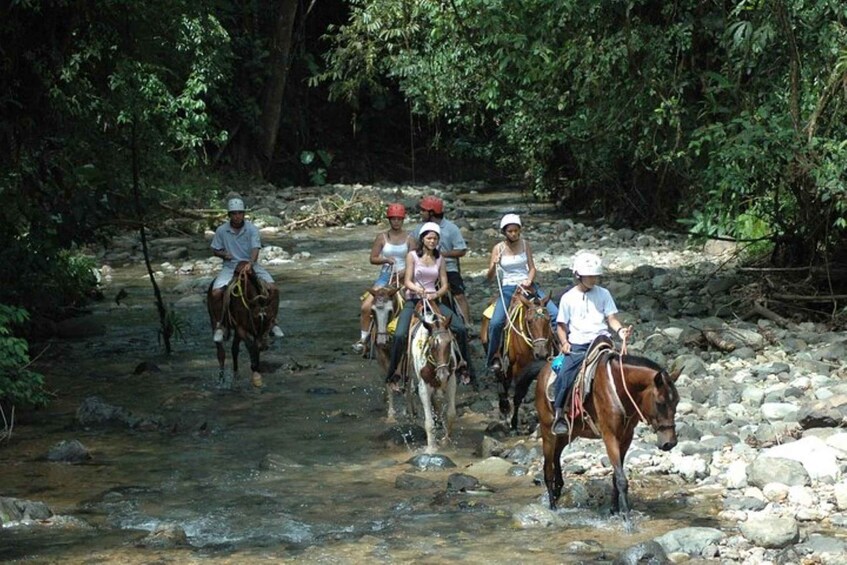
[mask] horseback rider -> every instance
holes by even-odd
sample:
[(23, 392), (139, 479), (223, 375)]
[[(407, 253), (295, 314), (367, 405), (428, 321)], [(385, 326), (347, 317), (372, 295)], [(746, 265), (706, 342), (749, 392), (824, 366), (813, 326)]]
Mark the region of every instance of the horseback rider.
[[(501, 372), (500, 347), (507, 320), (507, 312), (513, 296), (519, 288), (524, 292), (530, 292), (542, 299), (546, 296), (535, 283), (536, 270), (530, 246), (522, 236), (522, 222), (517, 214), (510, 213), (503, 216), (500, 222), (500, 229), (505, 239), (495, 244), (491, 251), (487, 277), (489, 281), (497, 277), (499, 292), (488, 328), (487, 365), (489, 373), (494, 376)], [(558, 312), (556, 305), (548, 300), (546, 306), (552, 320), (556, 320)]]
[[(370, 264), (381, 266), (380, 274), (372, 286), (378, 288), (388, 285), (393, 277), (397, 277), (398, 284), (402, 284), (405, 275), (406, 257), (408, 251), (415, 248), (415, 242), (411, 235), (402, 228), (406, 215), (406, 208), (401, 203), (393, 203), (388, 205), (386, 215), (390, 224), (390, 229), (377, 235), (373, 243), (370, 256)], [(362, 301), (360, 312), (360, 339), (351, 346), (356, 353), (362, 353), (369, 336), (369, 327), (374, 296), (367, 292)]]
[[(464, 319), (465, 324), (471, 325), (470, 311), (460, 267), (460, 258), (466, 255), (468, 248), (459, 228), (454, 222), (444, 218), (444, 204), (443, 200), (433, 195), (426, 195), (420, 201), (421, 220), (425, 223), (429, 222), (437, 224), (441, 228), (440, 247), (441, 255), (445, 258), (449, 289)], [(413, 237), (418, 237), (420, 233), (420, 229), (413, 233)]]
[(565, 400), (592, 342), (599, 336), (610, 336), (609, 328), (623, 339), (627, 339), (631, 334), (632, 328), (623, 326), (616, 316), (618, 310), (610, 292), (597, 284), (603, 273), (602, 261), (600, 257), (592, 253), (580, 252), (573, 258), (573, 271), (578, 283), (561, 297), (557, 319), (557, 331), (564, 360), (557, 372), (554, 424), (552, 430), (555, 435), (567, 435), (569, 431), (564, 409)]
[[(228, 200), (227, 209), (229, 220), (217, 228), (211, 243), (212, 254), (223, 259), (223, 266), (213, 283), (211, 297), (212, 311), (216, 313), (215, 327), (213, 341), (220, 344), (224, 339), (224, 332), (222, 322), (225, 289), (235, 274), (237, 266), (242, 262), (247, 262), (248, 273), (252, 271), (264, 283), (271, 295), (275, 295), (278, 291), (272, 277), (265, 268), (258, 264), (259, 251), (262, 247), (258, 228), (250, 221), (245, 220), (245, 204), (241, 198), (233, 197)], [(280, 338), (285, 335), (276, 323), (277, 312), (275, 308), (271, 313), (271, 326), (270, 335)]]
[(398, 385), (402, 376), (397, 372), (401, 357), (407, 346), (411, 320), (417, 305), (423, 298), (436, 302), (442, 316), (451, 318), (450, 328), (456, 337), (460, 352), (464, 360), (457, 369), (458, 376), (466, 383), (470, 377), (468, 348), (466, 327), (460, 317), (447, 306), (438, 301), (448, 290), (448, 285), (445, 261), (439, 250), (439, 244), (441, 229), (437, 223), (427, 222), (421, 226), (416, 250), (408, 252), (406, 259), (406, 270), (404, 280), (406, 291), (406, 301), (402, 310), (398, 317), (386, 380), (391, 386)]

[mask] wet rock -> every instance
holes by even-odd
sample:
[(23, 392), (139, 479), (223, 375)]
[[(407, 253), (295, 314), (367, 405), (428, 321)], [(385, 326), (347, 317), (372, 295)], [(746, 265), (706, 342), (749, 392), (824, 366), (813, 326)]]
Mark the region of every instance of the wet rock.
[(810, 485), (811, 481), (808, 473), (801, 463), (794, 460), (769, 456), (769, 457), (760, 456), (747, 467), (747, 480), (749, 484), (761, 488), (769, 483), (778, 482), (789, 486), (796, 485)]
[(419, 475), (410, 473), (401, 473), (395, 480), (395, 487), (400, 490), (420, 490), (433, 489), (438, 487), (437, 482), (424, 478)]
[(0, 497), (0, 526), (8, 525), (11, 522), (15, 522), (37, 520), (42, 520), (52, 517), (53, 513), (45, 503), (37, 501), (32, 501), (14, 498), (4, 497)]
[(721, 531), (717, 529), (704, 527), (690, 527), (673, 530), (655, 539), (667, 553), (683, 553), (694, 556), (699, 556), (705, 548), (718, 542), (724, 538), (725, 534)]
[(63, 440), (51, 448), (47, 454), (47, 460), (55, 462), (78, 463), (91, 460), (92, 456), (89, 449), (85, 447), (82, 443), (77, 440)]
[(475, 477), (462, 473), (453, 473), (448, 477), (447, 486), (447, 492), (459, 492), (476, 489), (480, 487), (480, 481)]
[(796, 441), (776, 446), (763, 451), (762, 456), (768, 458), (772, 457), (792, 460), (801, 463), (810, 478), (818, 480), (826, 479), (832, 482), (840, 476), (840, 467), (837, 462), (838, 452), (818, 437), (804, 437)]
[(338, 390), (334, 388), (328, 387), (313, 387), (306, 390), (307, 395), (308, 394), (322, 396), (333, 395), (338, 394)]
[(524, 529), (545, 527), (561, 528), (566, 526), (565, 521), (558, 514), (547, 507), (539, 504), (531, 504), (520, 509), (513, 514), (512, 518), (517, 527)]
[(748, 520), (738, 525), (743, 536), (758, 546), (774, 549), (782, 548), (797, 542), (799, 538), (799, 526), (796, 520), (790, 516), (786, 518), (775, 516), (762, 515), (748, 517)]
[(622, 553), (613, 561), (613, 565), (670, 565), (672, 562), (668, 557), (662, 545), (655, 541), (651, 540), (634, 545), (627, 549)]
[(78, 424), (83, 426), (102, 425), (118, 425), (140, 430), (147, 431), (158, 429), (164, 426), (164, 421), (161, 417), (151, 416), (135, 416), (125, 408), (108, 404), (98, 397), (92, 396), (83, 400), (76, 413), (76, 420)]
[(142, 374), (146, 372), (155, 373), (160, 373), (161, 371), (158, 365), (150, 361), (143, 361), (136, 366), (133, 372), (134, 375), (138, 375)]
[(824, 427), (835, 427), (844, 425), (847, 421), (847, 395), (837, 395), (824, 400), (805, 405), (799, 410), (798, 420), (802, 428), (806, 429)]
[(473, 463), (468, 467), (468, 471), (476, 475), (503, 476), (507, 475), (512, 466), (510, 462), (498, 457), (490, 457), (481, 461)]
[(379, 435), (376, 439), (381, 443), (397, 446), (412, 445), (417, 445), (426, 442), (426, 431), (422, 426), (415, 424), (402, 426), (398, 425), (390, 428)]
[(766, 505), (765, 501), (755, 497), (747, 496), (730, 496), (724, 500), (723, 505), (724, 509), (727, 510), (758, 511), (764, 509)]
[(484, 435), (477, 454), (484, 458), (494, 455), (499, 455), (504, 451), (505, 447), (501, 442), (489, 436)]
[(180, 525), (172, 524), (160, 524), (151, 532), (145, 537), (139, 541), (137, 545), (144, 547), (159, 549), (170, 549), (190, 546), (186, 533)]
[(442, 469), (451, 468), (455, 468), (456, 464), (449, 458), (445, 456), (436, 454), (432, 455), (426, 454), (421, 454), (415, 456), (405, 462), (422, 470)]

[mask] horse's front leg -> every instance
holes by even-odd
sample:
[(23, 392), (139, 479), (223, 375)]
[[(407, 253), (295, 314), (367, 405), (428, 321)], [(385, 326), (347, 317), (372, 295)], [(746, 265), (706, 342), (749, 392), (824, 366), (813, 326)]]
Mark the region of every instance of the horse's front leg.
[(433, 392), (430, 386), (418, 378), (418, 389), (419, 397), (423, 406), (425, 422), (425, 428), (427, 439), (426, 453), (432, 454), (436, 452), (435, 430), (433, 413), (432, 396)]
[(499, 410), (504, 419), (508, 418), (511, 412), (511, 406), (508, 398), (510, 386), (510, 378), (511, 368), (505, 371), (504, 371), (498, 375), (501, 380), (501, 391), (499, 394)]
[(237, 329), (233, 333), (233, 339), (231, 349), (231, 353), (233, 365), (233, 379), (237, 378), (238, 370), (238, 362), (239, 350), (241, 342), (241, 338)]
[(612, 514), (616, 514), (621, 513), (625, 523), (630, 524), (630, 508), (628, 498), (628, 482), (623, 465), (623, 458), (620, 445), (616, 436), (610, 432), (605, 432), (603, 437), (610, 463), (613, 469), (612, 493), (611, 510)]
[(562, 442), (562, 446), (558, 446), (560, 439), (551, 432), (552, 421), (548, 424), (542, 424), (542, 435), (544, 462), (544, 478), (548, 496), (548, 502), (551, 510), (557, 510), (557, 502), (561, 494), (564, 482), (559, 460), (562, 451), (567, 441), (567, 438), (561, 438)]
[(217, 357), (219, 365), (219, 381), (224, 381), (224, 376), (225, 362), (226, 356), (225, 349), (223, 343), (216, 342), (216, 349)]
[(455, 373), (449, 376), (446, 388), (446, 407), (445, 432), (444, 442), (447, 443), (451, 437), (456, 418), (456, 404), (457, 378)]
[(247, 348), (250, 358), (250, 364), (252, 373), (251, 378), (251, 383), (254, 387), (259, 388), (263, 386), (262, 377), (259, 371), (260, 339), (258, 338), (251, 337), (246, 340)]

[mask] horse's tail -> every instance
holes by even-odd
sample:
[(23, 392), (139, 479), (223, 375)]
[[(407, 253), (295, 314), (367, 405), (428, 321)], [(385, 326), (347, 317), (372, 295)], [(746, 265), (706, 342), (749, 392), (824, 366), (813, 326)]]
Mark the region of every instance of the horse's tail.
[(543, 367), (547, 364), (547, 360), (533, 360), (530, 364), (523, 368), (518, 375), (516, 380), (514, 398), (517, 399), (524, 399), (530, 386), (540, 373)]

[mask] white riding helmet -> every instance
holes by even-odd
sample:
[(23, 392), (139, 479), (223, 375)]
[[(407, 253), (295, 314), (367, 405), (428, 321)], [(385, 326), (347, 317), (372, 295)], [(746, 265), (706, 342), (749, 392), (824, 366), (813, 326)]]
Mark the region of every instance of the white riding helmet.
[(599, 276), (603, 275), (602, 261), (600, 257), (592, 253), (582, 252), (574, 256), (572, 269), (577, 276)]
[(517, 214), (510, 213), (503, 216), (500, 222), (500, 231), (504, 230), (508, 225), (513, 224), (518, 226), (522, 226), (521, 219)]
[(243, 200), (240, 198), (232, 198), (228, 200), (227, 209), (228, 212), (241, 212), (245, 211), (245, 206)]
[(419, 237), (429, 231), (433, 231), (440, 236), (441, 232), (440, 226), (436, 223), (432, 222), (425, 222), (421, 227), (419, 231)]

